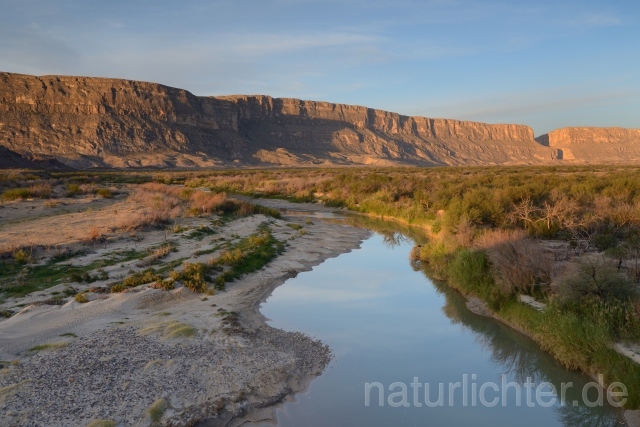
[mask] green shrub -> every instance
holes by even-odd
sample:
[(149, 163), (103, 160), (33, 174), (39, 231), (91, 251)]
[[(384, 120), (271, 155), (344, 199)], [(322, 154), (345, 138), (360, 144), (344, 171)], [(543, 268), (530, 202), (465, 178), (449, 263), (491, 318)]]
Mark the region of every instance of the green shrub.
[(194, 292), (203, 293), (207, 290), (207, 283), (211, 281), (211, 279), (208, 274), (210, 267), (202, 263), (184, 263), (182, 271), (171, 271), (171, 281), (181, 281), (186, 287)]
[(278, 210), (260, 205), (258, 204), (254, 204), (254, 213), (272, 217), (276, 219), (280, 219), (282, 218), (281, 214)]
[(12, 255), (14, 260), (18, 263), (22, 264), (26, 264), (30, 259), (30, 254), (26, 251), (22, 249), (20, 249), (15, 251)]
[(31, 193), (27, 188), (16, 188), (14, 189), (9, 189), (5, 190), (2, 194), (2, 199), (6, 201), (10, 201), (20, 199), (25, 199), (33, 197)]
[(100, 188), (96, 190), (95, 189), (95, 194), (103, 198), (112, 198), (113, 196), (113, 194), (109, 189), (105, 188)]
[(67, 184), (66, 189), (66, 193), (67, 197), (72, 197), (80, 193), (80, 186), (77, 184)]
[(488, 256), (483, 252), (464, 249), (457, 253), (449, 264), (447, 271), (447, 277), (465, 290), (470, 292), (477, 293), (494, 283), (490, 273)]
[(74, 296), (75, 301), (79, 303), (87, 303), (88, 301), (87, 297), (86, 297), (85, 293), (79, 293)]
[(562, 313), (552, 307), (542, 313), (536, 326), (536, 333), (541, 347), (550, 353), (568, 369), (582, 369), (588, 372), (594, 367), (594, 355), (599, 352), (605, 352), (609, 347), (610, 337), (606, 326), (584, 319), (573, 313), (568, 312)]
[(244, 252), (238, 248), (237, 248), (222, 252), (218, 258), (218, 262), (225, 265), (234, 266), (240, 264), (243, 260), (245, 256)]
[(160, 421), (166, 409), (167, 405), (165, 399), (157, 399), (149, 408), (147, 411), (148, 415), (151, 419), (152, 422), (156, 423)]
[(110, 420), (93, 420), (85, 427), (116, 427), (117, 425), (118, 424), (114, 421)]
[(617, 244), (617, 241), (614, 235), (609, 233), (599, 233), (594, 237), (593, 242), (596, 247), (599, 251), (604, 251), (610, 248), (614, 248)]
[(67, 296), (73, 296), (78, 292), (72, 287), (66, 287), (63, 291), (63, 293)]
[(126, 287), (124, 284), (120, 283), (117, 284), (116, 284), (111, 287), (111, 292), (114, 293), (118, 293), (123, 292), (126, 288)]
[(596, 298), (604, 302), (616, 300), (627, 300), (637, 295), (637, 287), (625, 276), (621, 274), (611, 265), (602, 260), (587, 259), (579, 263), (577, 272), (572, 276), (567, 278), (560, 283), (558, 287), (558, 292), (563, 302), (568, 303), (580, 300), (584, 298)]
[(135, 273), (127, 277), (123, 280), (123, 284), (128, 287), (134, 287), (149, 283), (163, 279), (157, 274), (153, 268), (150, 268), (140, 272)]

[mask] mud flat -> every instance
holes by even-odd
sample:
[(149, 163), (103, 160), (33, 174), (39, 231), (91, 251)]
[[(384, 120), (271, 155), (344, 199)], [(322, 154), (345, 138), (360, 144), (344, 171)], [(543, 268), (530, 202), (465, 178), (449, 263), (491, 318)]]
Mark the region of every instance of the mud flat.
[[(268, 205), (281, 210), (298, 212), (279, 219), (256, 215), (219, 223), (202, 238), (193, 238), (212, 218), (183, 218), (175, 231), (151, 230), (130, 235), (112, 236), (105, 241), (88, 247), (72, 260), (74, 266), (90, 265), (101, 259), (115, 260), (102, 268), (109, 278), (89, 284), (63, 283), (22, 296), (4, 297), (0, 309), (12, 311), (11, 317), (0, 321), (0, 423), (4, 426), (84, 426), (88, 425), (135, 426), (239, 425), (248, 420), (269, 420), (273, 415), (272, 407), (296, 392), (304, 390), (312, 379), (321, 373), (331, 357), (328, 346), (303, 334), (282, 331), (267, 326), (258, 306), (274, 288), (299, 272), (308, 270), (329, 258), (355, 249), (370, 234), (365, 230), (324, 221), (317, 216), (331, 216), (331, 210), (321, 206), (292, 204), (280, 201), (269, 201)], [(227, 284), (225, 289), (211, 295), (193, 292), (178, 282), (173, 290), (156, 289), (152, 284), (133, 287), (121, 293), (107, 293), (107, 282), (147, 268), (145, 259), (116, 259), (117, 254), (148, 251), (170, 240), (174, 250), (153, 268), (189, 262), (203, 262), (218, 255), (228, 245), (253, 233), (266, 224), (276, 240), (286, 243), (284, 251), (263, 268)], [(72, 297), (51, 301), (71, 287), (83, 294), (88, 302), (82, 303)]]

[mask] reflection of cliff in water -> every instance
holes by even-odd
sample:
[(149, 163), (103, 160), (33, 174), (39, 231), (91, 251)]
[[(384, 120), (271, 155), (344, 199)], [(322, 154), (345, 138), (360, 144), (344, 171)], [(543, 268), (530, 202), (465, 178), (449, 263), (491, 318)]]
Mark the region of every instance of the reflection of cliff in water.
[[(582, 391), (584, 385), (592, 380), (585, 375), (564, 369), (548, 354), (540, 350), (534, 341), (501, 323), (493, 319), (478, 315), (468, 310), (464, 297), (458, 292), (441, 282), (432, 281), (433, 285), (447, 299), (442, 311), (454, 323), (460, 324), (474, 332), (477, 340), (490, 354), (494, 363), (506, 373), (513, 375), (516, 381), (523, 385), (529, 377), (536, 385), (545, 382), (552, 383), (560, 393), (562, 383), (572, 382), (574, 386), (566, 391), (566, 405), (556, 407), (559, 417), (565, 427), (612, 427), (619, 424), (617, 417), (609, 410), (598, 407), (591, 408), (583, 404)], [(597, 389), (591, 388), (587, 398), (592, 402), (597, 400)], [(577, 406), (572, 405), (574, 401), (582, 402)], [(523, 389), (523, 405), (525, 403)]]

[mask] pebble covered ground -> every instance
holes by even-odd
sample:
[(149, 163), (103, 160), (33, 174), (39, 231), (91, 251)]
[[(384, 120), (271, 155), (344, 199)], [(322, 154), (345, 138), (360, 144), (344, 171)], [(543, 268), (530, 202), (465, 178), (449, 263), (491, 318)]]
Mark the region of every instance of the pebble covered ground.
[[(87, 339), (71, 341), (68, 346), (57, 350), (39, 352), (17, 364), (4, 367), (0, 380), (0, 411), (4, 414), (2, 426), (85, 426), (93, 420), (108, 419), (123, 425), (144, 425), (150, 423), (145, 411), (158, 399), (165, 399), (167, 405), (162, 425), (190, 425), (200, 420), (217, 416), (227, 421), (231, 414), (249, 406), (259, 407), (272, 402), (275, 396), (285, 396), (288, 392), (288, 380), (298, 376), (318, 375), (329, 360), (329, 348), (299, 333), (289, 333), (264, 326), (258, 333), (244, 332), (232, 336), (220, 330), (213, 334), (198, 332), (196, 336), (167, 340), (157, 334), (143, 335), (135, 328), (129, 326), (111, 327)], [(20, 384), (15, 388), (5, 389), (13, 384)], [(136, 418), (131, 414), (144, 414)]]

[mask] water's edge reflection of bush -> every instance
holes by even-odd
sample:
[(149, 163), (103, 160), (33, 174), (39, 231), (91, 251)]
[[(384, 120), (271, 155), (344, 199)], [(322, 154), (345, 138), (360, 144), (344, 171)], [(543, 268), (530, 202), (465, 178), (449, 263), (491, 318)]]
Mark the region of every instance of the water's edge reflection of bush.
[[(529, 376), (536, 385), (545, 382), (553, 384), (559, 392), (562, 383), (573, 382), (575, 386), (567, 390), (566, 397), (567, 405), (555, 407), (559, 417), (565, 427), (612, 427), (618, 425), (619, 421), (613, 413), (602, 408), (583, 405), (573, 406), (572, 401), (582, 402), (582, 386), (591, 380), (588, 376), (575, 372), (568, 371), (557, 363), (552, 356), (542, 351), (533, 340), (494, 319), (475, 314), (466, 307), (466, 300), (459, 292), (450, 287), (444, 282), (433, 280), (425, 271), (421, 270), (437, 291), (445, 297), (446, 302), (442, 309), (445, 315), (454, 323), (460, 324), (474, 332), (477, 341), (490, 352), (492, 361), (505, 373), (512, 374), (518, 383), (524, 384)], [(351, 225), (372, 230), (381, 235), (386, 246), (392, 247), (408, 242), (415, 244), (423, 244), (427, 239), (422, 231), (415, 228), (375, 218), (351, 214), (345, 221)], [(415, 264), (407, 260), (415, 270)], [(590, 401), (595, 400), (595, 396), (590, 396)]]

